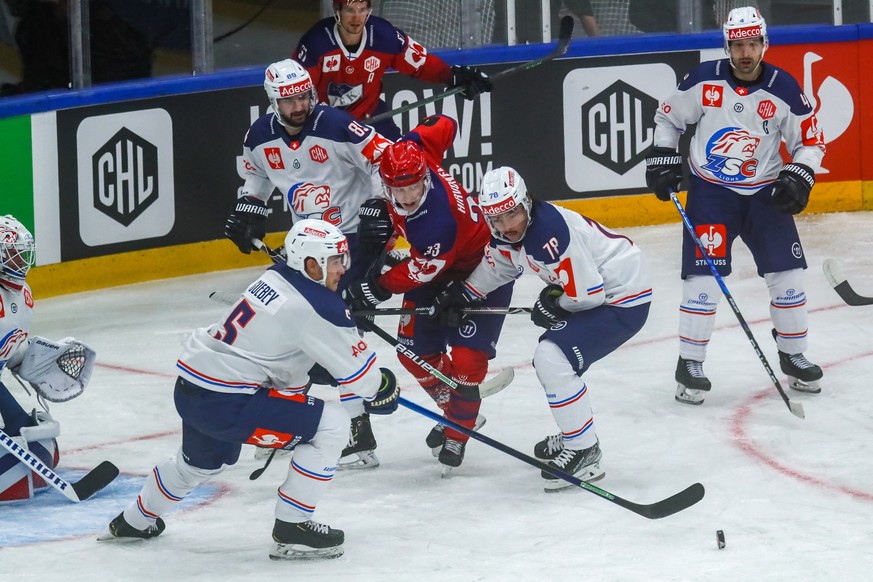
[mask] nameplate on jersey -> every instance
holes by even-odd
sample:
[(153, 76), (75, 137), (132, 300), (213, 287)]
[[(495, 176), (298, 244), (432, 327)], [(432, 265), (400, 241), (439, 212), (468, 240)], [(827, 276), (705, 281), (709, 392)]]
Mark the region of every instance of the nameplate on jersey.
[(255, 281), (246, 291), (244, 295), (254, 300), (255, 305), (263, 306), (264, 310), (271, 314), (275, 314), (284, 303), (287, 298), (274, 289), (267, 283), (261, 279)]

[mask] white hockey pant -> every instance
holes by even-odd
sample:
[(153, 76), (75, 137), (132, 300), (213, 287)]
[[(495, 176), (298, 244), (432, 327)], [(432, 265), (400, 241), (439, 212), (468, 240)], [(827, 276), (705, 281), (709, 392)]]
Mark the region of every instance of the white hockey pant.
[(554, 343), (548, 340), (543, 340), (538, 345), (534, 354), (534, 365), (537, 376), (544, 389), (552, 414), (562, 434), (565, 448), (580, 450), (593, 446), (597, 440), (590, 401), (586, 384), (580, 376), (576, 375), (575, 371), (560, 348)]
[(214, 470), (199, 469), (184, 462), (181, 447), (177, 455), (168, 459), (154, 467), (135, 502), (124, 511), (124, 520), (136, 529), (143, 530), (154, 524), (158, 517), (170, 511), (199, 485), (207, 481), (224, 470), (226, 465)]
[(314, 438), (309, 442), (297, 445), (294, 450), (286, 479), (278, 489), (275, 513), (277, 519), (291, 523), (307, 521), (311, 518), (328, 482), (332, 480), (342, 451), (348, 442), (350, 419), (343, 406), (335, 402), (325, 402), (323, 412)]
[(779, 350), (788, 354), (797, 354), (805, 352), (808, 346), (808, 312), (803, 273), (803, 269), (794, 269), (788, 271), (773, 273), (765, 273), (764, 278), (771, 296), (770, 310), (771, 320), (777, 332), (776, 344)]
[(705, 361), (707, 348), (715, 326), (716, 311), (723, 294), (714, 276), (708, 275), (688, 276), (683, 282), (683, 295), (680, 307), (679, 328), (679, 353), (682, 358), (701, 362)]

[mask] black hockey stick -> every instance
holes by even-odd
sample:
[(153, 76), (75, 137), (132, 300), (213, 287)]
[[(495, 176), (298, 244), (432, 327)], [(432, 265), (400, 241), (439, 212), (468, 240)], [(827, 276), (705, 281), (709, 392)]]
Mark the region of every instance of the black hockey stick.
[(76, 482), (68, 482), (58, 475), (37, 457), (21, 446), (0, 428), (0, 445), (8, 451), (32, 471), (42, 477), (47, 483), (60, 492), (71, 501), (78, 502), (89, 498), (112, 482), (119, 474), (118, 468), (108, 461), (104, 461)]
[[(428, 372), (454, 390), (468, 394), (474, 390), (479, 399), (495, 394), (509, 385), (514, 377), (514, 369), (506, 368), (488, 382), (483, 382), (477, 387), (462, 387), (405, 346), (397, 339), (364, 317), (360, 316), (355, 318), (358, 325), (374, 333), (395, 347), (396, 351), (406, 356), (424, 370)], [(280, 263), (285, 261), (280, 254), (258, 239), (252, 239), (253, 246), (266, 253), (275, 262)], [(216, 292), (210, 293), (210, 298), (219, 301), (223, 299), (216, 297)]]
[[(356, 315), (370, 316), (373, 315), (419, 315), (430, 316), (433, 312), (433, 307), (427, 307), (405, 308), (377, 308), (373, 309), (357, 310), (353, 312)], [(528, 307), (466, 307), (458, 309), (463, 313), (474, 315), (483, 315), (530, 314), (533, 308)], [(218, 292), (214, 292), (209, 296), (211, 297)]]
[(275, 448), (271, 450), (266, 462), (263, 467), (257, 469), (250, 474), (250, 480), (256, 480), (264, 473), (271, 463), (276, 453), (276, 452), (281, 449)]
[(695, 483), (673, 496), (651, 504), (640, 504), (629, 501), (575, 477), (480, 433), (469, 429), (400, 396), (399, 400), (401, 405), (424, 416), (453, 429), (524, 462), (633, 512), (649, 519), (658, 519), (672, 515), (693, 505), (703, 498), (705, 490), (701, 483)]
[(691, 237), (701, 252), (732, 310), (766, 371), (789, 410), (796, 416), (800, 418), (805, 418), (805, 414), (801, 404), (790, 400), (774, 373), (730, 292), (703, 244), (697, 234), (676, 194), (671, 192), (670, 197), (680, 214), (685, 227)]
[(860, 306), (873, 304), (873, 297), (864, 296), (860, 295), (852, 288), (843, 272), (841, 263), (834, 259), (825, 259), (822, 267), (825, 275), (831, 285), (845, 303), (851, 306)]
[[(494, 74), (489, 78), (494, 82), (513, 74), (531, 69), (561, 56), (566, 53), (573, 33), (574, 21), (571, 16), (565, 16), (561, 19), (557, 46), (553, 51), (543, 57), (517, 65)], [(419, 101), (385, 112), (363, 120), (366, 124), (373, 124), (410, 110), (419, 108), (434, 102), (439, 101), (463, 91), (465, 87), (457, 86)]]

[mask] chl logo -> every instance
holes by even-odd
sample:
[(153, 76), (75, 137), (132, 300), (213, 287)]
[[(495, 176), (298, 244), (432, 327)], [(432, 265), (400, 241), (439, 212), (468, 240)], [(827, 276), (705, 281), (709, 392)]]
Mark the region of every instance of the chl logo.
[(624, 174), (643, 160), (653, 137), (654, 127), (654, 116), (659, 102), (649, 95), (622, 81), (617, 81), (587, 102), (582, 107), (582, 149), (585, 156), (620, 174)]
[(156, 146), (124, 127), (92, 155), (93, 193), (93, 207), (124, 226), (128, 226), (159, 198), (158, 178), (158, 156)]

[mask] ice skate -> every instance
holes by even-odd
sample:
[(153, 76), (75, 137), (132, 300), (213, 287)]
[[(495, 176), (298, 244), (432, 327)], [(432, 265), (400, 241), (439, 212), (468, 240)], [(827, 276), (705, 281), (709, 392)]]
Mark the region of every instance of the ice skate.
[[(789, 386), (793, 389), (802, 392), (817, 394), (821, 392), (821, 389), (819, 380), (823, 377), (823, 373), (820, 367), (810, 362), (802, 353), (796, 354), (788, 354), (782, 351), (778, 351), (781, 370), (788, 376)], [(772, 333), (775, 341), (777, 336), (777, 332), (773, 328)]]
[(438, 459), (443, 466), (441, 477), (444, 478), (448, 477), (452, 469), (459, 467), (463, 461), (466, 443), (461, 442), (450, 438), (446, 438), (439, 453)]
[(688, 404), (699, 405), (703, 403), (705, 396), (704, 392), (711, 390), (711, 384), (709, 380), (705, 375), (703, 369), (703, 362), (685, 359), (679, 356), (675, 376), (677, 383), (677, 388), (675, 396), (676, 401)]
[[(583, 481), (590, 482), (599, 480), (605, 476), (605, 472), (600, 468), (599, 463), (602, 456), (598, 440), (593, 446), (582, 450), (574, 450), (565, 447), (548, 465), (556, 468)], [(572, 486), (570, 482), (556, 477), (543, 470), (541, 474), (546, 481), (544, 488), (545, 492), (554, 492)]]
[(368, 412), (363, 414), (351, 420), (350, 441), (342, 452), (340, 461), (337, 466), (337, 470), (362, 469), (372, 469), (378, 467), (380, 463), (374, 452), (377, 445), (372, 429)]
[(534, 448), (534, 456), (539, 459), (544, 460), (551, 460), (557, 457), (564, 449), (563, 436), (559, 432), (559, 434), (547, 436), (545, 439), (537, 443)]
[(155, 537), (161, 534), (165, 529), (165, 523), (159, 516), (154, 525), (144, 530), (139, 530), (127, 523), (123, 516), (123, 512), (110, 522), (107, 529), (96, 539), (100, 541), (127, 542), (138, 541)]
[(276, 520), (272, 534), (275, 543), (269, 553), (269, 557), (274, 560), (299, 560), (336, 558), (343, 555), (344, 534), (342, 530), (334, 529), (326, 525), (311, 520), (299, 523), (293, 523)]
[[(443, 444), (445, 425), (438, 423), (431, 429), (426, 438), (426, 444), (431, 450), (433, 456), (438, 457)], [(478, 431), (486, 423), (487, 419), (482, 414), (478, 414), (476, 420), (473, 430)]]

